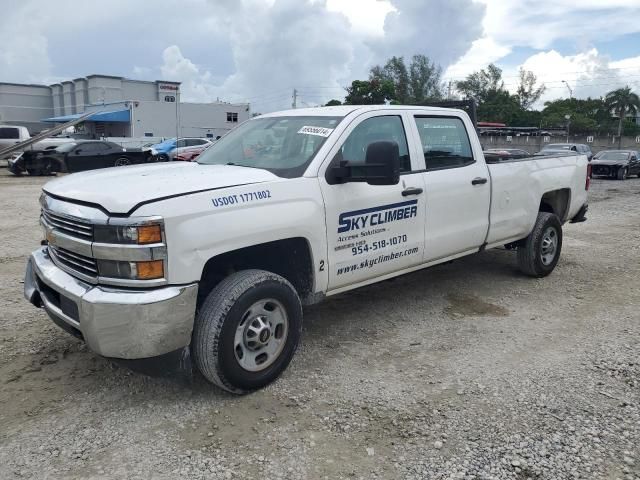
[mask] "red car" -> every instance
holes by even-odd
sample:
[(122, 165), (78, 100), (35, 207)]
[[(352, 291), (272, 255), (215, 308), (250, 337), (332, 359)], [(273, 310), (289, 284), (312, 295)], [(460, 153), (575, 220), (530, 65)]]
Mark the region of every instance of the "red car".
[(174, 158), (175, 161), (192, 161), (199, 156), (202, 152), (212, 144), (207, 144), (205, 145), (191, 148), (187, 150), (177, 154)]

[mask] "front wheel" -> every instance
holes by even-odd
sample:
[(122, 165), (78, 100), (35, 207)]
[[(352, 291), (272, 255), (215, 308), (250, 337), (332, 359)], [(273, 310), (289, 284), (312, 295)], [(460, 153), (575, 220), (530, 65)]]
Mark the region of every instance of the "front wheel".
[(562, 246), (562, 227), (558, 217), (554, 214), (546, 212), (539, 212), (536, 222), (532, 231), (519, 247), (517, 252), (518, 264), (522, 272), (530, 276), (537, 277), (543, 277), (549, 275), (554, 269), (559, 259)]
[(192, 348), (198, 369), (211, 382), (232, 393), (242, 394), (265, 386), (275, 380), (286, 368), (294, 355), (301, 334), (302, 322), (302, 309), (299, 297), (292, 285), (281, 276), (263, 270), (245, 270), (233, 274), (223, 280), (210, 292), (196, 317), (192, 340)]
[(131, 165), (131, 162), (129, 158), (125, 157), (120, 157), (115, 161), (114, 166), (118, 167), (119, 166), (126, 166)]
[(617, 179), (620, 180), (624, 180), (628, 177), (627, 176), (628, 171), (626, 167), (622, 167), (618, 169), (617, 174)]

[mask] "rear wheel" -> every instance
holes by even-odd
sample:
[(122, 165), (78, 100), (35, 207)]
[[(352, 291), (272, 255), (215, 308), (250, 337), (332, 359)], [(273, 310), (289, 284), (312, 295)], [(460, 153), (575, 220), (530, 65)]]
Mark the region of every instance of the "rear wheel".
[(622, 167), (618, 169), (617, 174), (617, 179), (620, 180), (625, 180), (627, 177), (628, 170), (626, 167)]
[(300, 300), (294, 288), (286, 279), (270, 272), (259, 270), (245, 270), (233, 274), (222, 281), (210, 292), (196, 317), (192, 341), (192, 347), (196, 364), (201, 372), (209, 381), (230, 392), (240, 394), (260, 388), (275, 380), (286, 368), (294, 355), (300, 337), (302, 324), (302, 309)]
[(518, 248), (517, 254), (518, 264), (522, 272), (530, 276), (539, 277), (543, 277), (550, 274), (554, 269), (559, 259), (562, 246), (562, 228), (558, 217), (554, 214), (546, 212), (539, 212), (535, 225), (531, 233)]

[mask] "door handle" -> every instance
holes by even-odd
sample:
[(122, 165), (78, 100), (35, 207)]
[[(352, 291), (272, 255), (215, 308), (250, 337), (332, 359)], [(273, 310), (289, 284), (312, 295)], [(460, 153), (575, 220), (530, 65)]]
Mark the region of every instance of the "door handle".
[(486, 184), (487, 182), (487, 178), (476, 177), (471, 181), (472, 185), (477, 185)]
[(423, 189), (421, 188), (413, 187), (409, 187), (402, 191), (402, 196), (418, 195), (423, 193)]

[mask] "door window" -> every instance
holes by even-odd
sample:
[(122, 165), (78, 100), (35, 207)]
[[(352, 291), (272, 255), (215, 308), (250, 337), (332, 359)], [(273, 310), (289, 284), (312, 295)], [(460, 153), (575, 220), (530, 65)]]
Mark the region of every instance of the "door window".
[(454, 117), (415, 117), (416, 126), (418, 130), (422, 146), (427, 170), (436, 170), (461, 167), (475, 163), (467, 131), (461, 119)]
[(85, 143), (87, 144), (82, 144), (78, 145), (78, 150), (82, 152), (83, 153), (94, 153), (98, 151), (98, 145), (100, 144), (90, 143)]
[(408, 151), (408, 147), (403, 124), (400, 116), (379, 116), (367, 119), (358, 125), (350, 134), (342, 146), (340, 152), (343, 160), (347, 160), (352, 164), (364, 164), (367, 148), (371, 143), (379, 141), (392, 141), (397, 143), (399, 148), (400, 162), (401, 166), (400, 171), (405, 172), (411, 171), (410, 157)]
[(182, 139), (177, 141), (177, 148), (181, 148), (186, 146), (186, 140)]
[(16, 128), (7, 127), (3, 127), (1, 128), (0, 129), (0, 139), (19, 139), (19, 130)]

